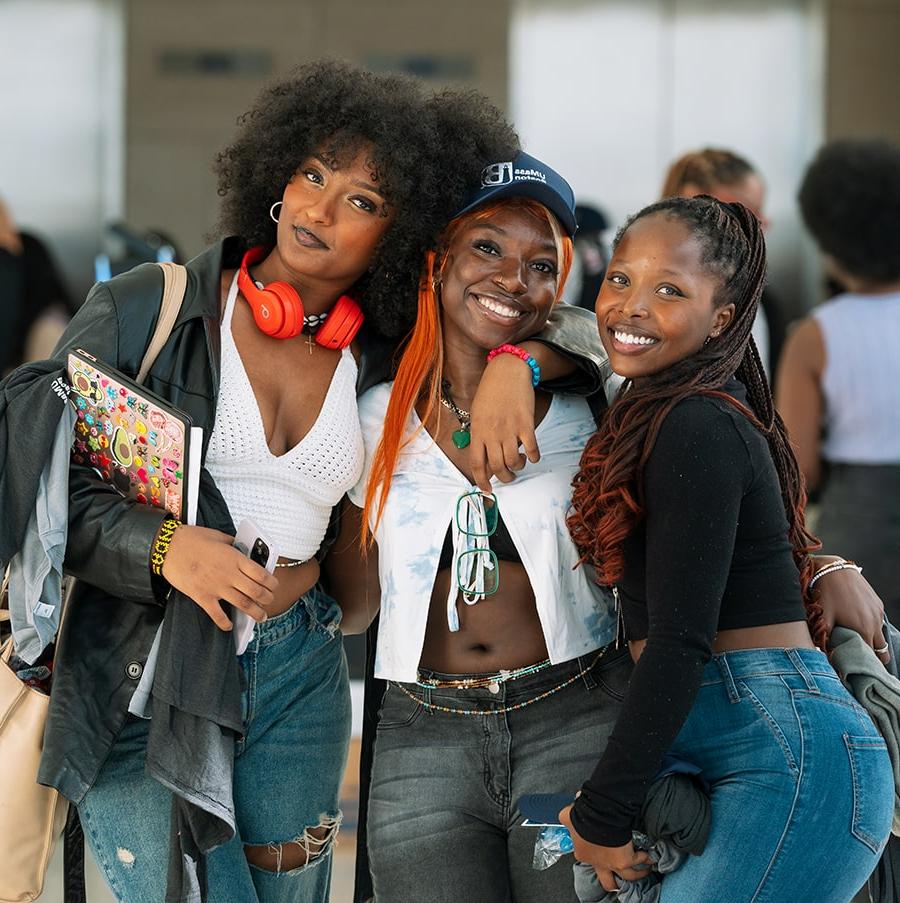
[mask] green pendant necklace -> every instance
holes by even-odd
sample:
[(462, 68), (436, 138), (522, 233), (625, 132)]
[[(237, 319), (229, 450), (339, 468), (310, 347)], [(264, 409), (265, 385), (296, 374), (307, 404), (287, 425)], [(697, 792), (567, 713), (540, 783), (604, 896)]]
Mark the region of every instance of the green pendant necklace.
[(450, 383), (444, 379), (441, 383), (441, 403), (455, 415), (459, 422), (459, 429), (452, 432), (452, 441), (456, 448), (463, 449), (469, 445), (471, 440), (470, 433), (470, 427), (471, 417), (470, 413), (459, 408), (449, 395)]

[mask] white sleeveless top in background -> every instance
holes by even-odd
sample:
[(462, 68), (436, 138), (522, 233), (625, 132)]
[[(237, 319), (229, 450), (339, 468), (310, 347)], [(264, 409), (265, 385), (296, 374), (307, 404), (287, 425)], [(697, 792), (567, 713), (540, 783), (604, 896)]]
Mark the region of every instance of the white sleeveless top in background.
[(825, 303), (812, 312), (822, 332), (825, 348), (823, 391), (825, 399), (825, 437), (822, 444), (822, 457), (831, 462), (866, 464), (900, 464), (900, 293), (874, 296), (844, 294)]
[[(546, 415), (535, 431), (542, 455), (537, 464), (528, 463), (510, 484), (491, 481), (498, 508), (530, 581), (550, 661), (563, 663), (614, 641), (617, 620), (611, 597), (594, 582), (593, 568), (576, 566), (579, 557), (564, 521), (571, 505), (571, 484), (585, 444), (596, 428), (587, 403), (581, 398), (555, 395)], [(375, 532), (382, 599), (374, 676), (397, 681), (416, 681), (424, 639), (429, 606), (445, 534), (454, 523), (458, 498), (475, 488), (423, 429), (401, 449), (381, 522)], [(381, 436), (392, 384), (377, 385), (360, 397), (359, 408), (366, 450), (366, 465), (363, 477), (349, 495), (351, 502), (362, 508), (370, 462)], [(455, 590), (451, 590), (450, 630), (454, 628), (456, 599)], [(414, 412), (407, 428), (412, 431), (421, 425)], [(453, 527), (455, 552), (459, 545), (458, 527)]]
[(364, 452), (356, 398), (357, 365), (349, 348), (344, 349), (316, 421), (301, 441), (282, 456), (273, 455), (269, 449), (259, 408), (232, 334), (231, 323), (238, 291), (236, 277), (229, 290), (221, 330), (221, 377), (214, 428), (209, 443), (206, 464), (224, 498), (236, 527), (243, 518), (250, 518), (275, 545), (282, 556), (304, 561), (313, 557), (318, 550), (327, 528), (332, 508), (359, 479), (363, 466)]

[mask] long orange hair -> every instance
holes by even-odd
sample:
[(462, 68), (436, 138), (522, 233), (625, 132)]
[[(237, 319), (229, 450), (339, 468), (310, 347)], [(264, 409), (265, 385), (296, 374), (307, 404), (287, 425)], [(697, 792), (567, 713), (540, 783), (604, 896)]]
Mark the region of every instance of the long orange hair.
[[(415, 406), (421, 398), (425, 401), (421, 430), (440, 407), (440, 388), (443, 364), (443, 348), (440, 306), (435, 287), (435, 279), (442, 280), (449, 247), (458, 232), (474, 222), (490, 218), (499, 211), (512, 208), (524, 210), (550, 225), (558, 249), (558, 276), (555, 303), (561, 295), (573, 260), (573, 242), (563, 232), (556, 217), (537, 201), (521, 196), (487, 203), (452, 220), (441, 237), (438, 253), (429, 250), (419, 285), (416, 322), (406, 342), (398, 365), (385, 417), (383, 433), (374, 453), (366, 489), (361, 543), (364, 548), (372, 541), (372, 533), (381, 519), (400, 451), (415, 437), (417, 431), (407, 434), (406, 426)], [(373, 508), (375, 512), (375, 527), (370, 530), (369, 519)]]

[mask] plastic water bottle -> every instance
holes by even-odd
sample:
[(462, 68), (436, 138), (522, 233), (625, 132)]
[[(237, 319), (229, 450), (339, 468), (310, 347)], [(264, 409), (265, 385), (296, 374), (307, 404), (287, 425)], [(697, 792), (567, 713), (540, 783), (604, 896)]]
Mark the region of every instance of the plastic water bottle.
[(574, 844), (568, 830), (562, 826), (547, 826), (542, 829), (539, 836), (541, 843), (549, 850), (556, 850), (564, 854), (574, 851)]

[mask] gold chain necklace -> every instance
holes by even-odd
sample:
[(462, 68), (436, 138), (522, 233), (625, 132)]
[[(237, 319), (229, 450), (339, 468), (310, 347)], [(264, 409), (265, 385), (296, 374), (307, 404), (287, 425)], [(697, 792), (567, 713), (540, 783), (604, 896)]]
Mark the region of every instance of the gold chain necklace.
[(452, 433), (452, 440), (456, 448), (463, 449), (469, 445), (471, 440), (470, 432), (471, 414), (458, 407), (452, 399), (449, 393), (450, 383), (442, 379), (440, 402), (458, 418), (460, 428)]

